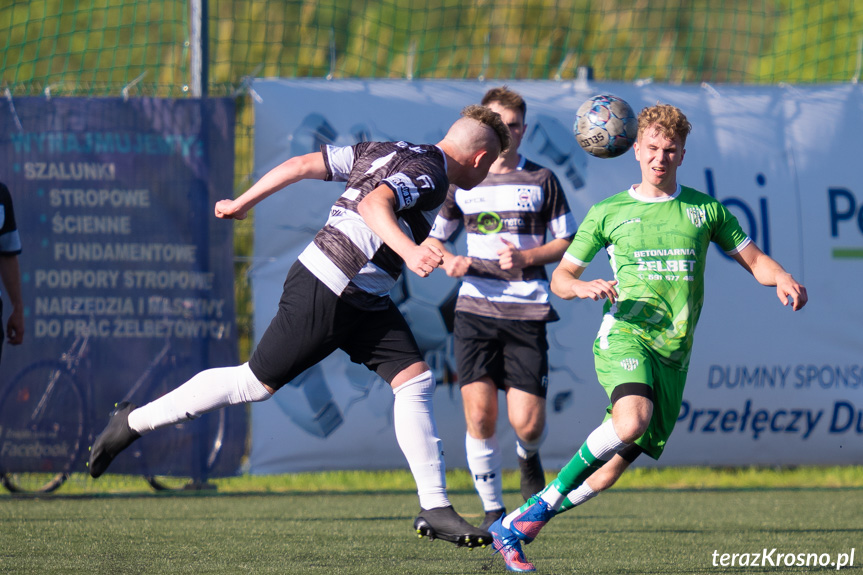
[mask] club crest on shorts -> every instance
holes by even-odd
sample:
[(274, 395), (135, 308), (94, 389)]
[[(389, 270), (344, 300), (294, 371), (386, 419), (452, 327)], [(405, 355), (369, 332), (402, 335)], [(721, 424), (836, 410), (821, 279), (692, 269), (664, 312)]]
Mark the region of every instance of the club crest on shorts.
[(638, 367), (639, 363), (638, 359), (632, 358), (627, 358), (620, 361), (621, 367), (627, 371), (634, 371)]

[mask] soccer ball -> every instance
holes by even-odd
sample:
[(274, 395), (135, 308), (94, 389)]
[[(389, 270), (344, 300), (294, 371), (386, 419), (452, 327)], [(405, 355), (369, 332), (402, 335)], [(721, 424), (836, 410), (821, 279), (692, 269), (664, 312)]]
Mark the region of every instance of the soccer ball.
[(638, 126), (635, 114), (627, 102), (620, 98), (609, 94), (602, 94), (593, 97), (584, 102), (578, 109), (573, 129), (577, 141), (587, 153), (600, 158), (612, 158), (624, 154), (633, 144), (636, 138)]

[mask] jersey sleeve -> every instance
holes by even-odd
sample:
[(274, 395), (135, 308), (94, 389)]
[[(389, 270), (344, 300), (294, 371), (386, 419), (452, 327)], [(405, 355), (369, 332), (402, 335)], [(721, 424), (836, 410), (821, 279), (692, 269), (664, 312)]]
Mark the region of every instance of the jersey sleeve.
[(715, 215), (712, 219), (715, 223), (711, 238), (723, 251), (729, 255), (737, 253), (749, 244), (751, 240), (748, 236), (742, 229), (736, 217), (720, 202), (716, 201), (710, 207), (716, 211)]
[(4, 255), (16, 255), (22, 252), (22, 247), (16, 224), (11, 195), (7, 187), (0, 182), (0, 252)]
[(601, 228), (601, 219), (597, 206), (592, 206), (589, 211), (564, 255), (564, 258), (575, 264), (585, 267), (589, 264), (598, 252), (607, 245), (607, 242)]
[(359, 155), (355, 149), (356, 146), (347, 146), (343, 147), (328, 145), (322, 145), (321, 150), (327, 171), (327, 176), (324, 181), (330, 181), (343, 182), (347, 181), (353, 168), (355, 158)]
[(576, 235), (577, 225), (574, 216), (571, 211), (563, 189), (554, 173), (549, 170), (549, 176), (544, 185), (545, 206), (544, 213), (551, 236), (556, 239), (566, 239)]
[(438, 209), (447, 194), (449, 183), (444, 169), (427, 153), (402, 166), (400, 171), (384, 178), (380, 183), (388, 185), (393, 191), (397, 202), (396, 212), (416, 207), (422, 210)]
[(456, 201), (456, 193), (458, 189), (455, 185), (449, 187), (447, 196), (438, 213), (435, 219), (430, 233), (430, 237), (443, 241), (447, 241), (458, 231), (463, 219), (463, 213)]

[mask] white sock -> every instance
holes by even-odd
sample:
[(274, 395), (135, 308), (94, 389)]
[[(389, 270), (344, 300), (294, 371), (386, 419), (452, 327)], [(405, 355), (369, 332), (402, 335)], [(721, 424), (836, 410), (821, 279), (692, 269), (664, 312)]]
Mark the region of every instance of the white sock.
[(553, 509), (557, 509), (564, 500), (563, 494), (559, 491), (554, 483), (551, 483), (540, 493), (540, 497), (550, 505)]
[(608, 419), (591, 433), (588, 437), (585, 442), (591, 454), (598, 460), (607, 461), (628, 444), (621, 441), (614, 429), (613, 423), (613, 419)]
[(577, 506), (597, 496), (599, 492), (592, 490), (586, 481), (567, 495), (567, 500), (571, 503), (571, 507)]
[(177, 388), (157, 399), (131, 412), (128, 419), (129, 427), (142, 435), (154, 430), (184, 421), (192, 420), (206, 413), (226, 406), (269, 399), (271, 395), (253, 374), (247, 363), (239, 366), (209, 369), (199, 373)]
[(435, 382), (431, 371), (427, 371), (394, 388), (394, 425), (397, 441), (407, 460), (417, 486), (420, 505), (423, 509), (431, 509), (450, 505), (446, 491), (445, 468), (441, 441), (437, 433), (433, 412), (433, 396), (435, 388)]
[(522, 459), (527, 459), (538, 453), (539, 449), (546, 438), (548, 431), (547, 422), (540, 437), (532, 442), (525, 441), (520, 438), (516, 437), (516, 452), (518, 457)]
[(466, 432), (465, 445), (468, 465), (471, 472), (476, 490), (482, 500), (484, 511), (504, 509), (502, 490), (502, 457), (497, 436), (493, 435), (486, 439), (476, 439)]

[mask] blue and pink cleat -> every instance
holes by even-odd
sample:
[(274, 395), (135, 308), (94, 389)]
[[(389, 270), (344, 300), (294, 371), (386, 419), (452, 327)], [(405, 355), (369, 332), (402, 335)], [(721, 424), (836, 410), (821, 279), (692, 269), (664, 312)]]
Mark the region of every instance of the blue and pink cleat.
[(534, 495), (534, 501), (528, 508), (512, 520), (510, 529), (517, 538), (527, 544), (533, 541), (541, 530), (546, 524), (557, 512), (544, 500)]
[(519, 538), (509, 529), (505, 528), (502, 523), (503, 517), (500, 517), (493, 523), (489, 529), (493, 539), (492, 544), (494, 552), (500, 553), (504, 560), (508, 571), (519, 572), (531, 572), (535, 571), (535, 566), (531, 563), (527, 561), (524, 555)]

